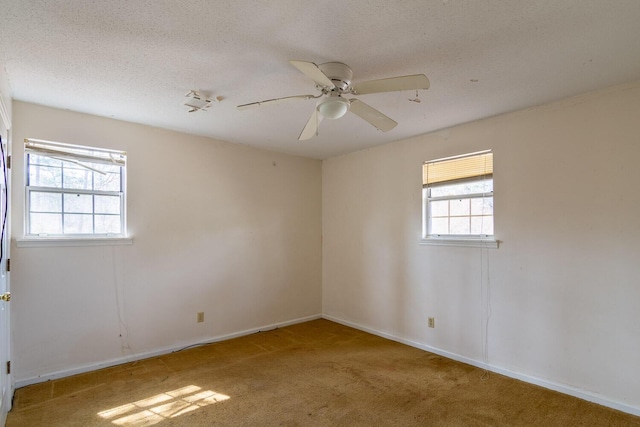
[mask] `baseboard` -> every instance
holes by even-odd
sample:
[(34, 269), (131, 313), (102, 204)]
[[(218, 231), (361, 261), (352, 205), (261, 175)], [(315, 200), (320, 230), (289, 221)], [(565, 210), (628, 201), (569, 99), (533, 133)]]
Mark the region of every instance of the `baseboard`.
[(637, 416), (640, 416), (640, 408), (607, 398), (601, 395), (570, 386), (514, 371), (466, 357), (437, 348), (426, 345), (367, 327), (329, 315), (324, 314), (322, 318), (394, 341), (427, 351), (447, 358), (474, 366), (509, 377), (556, 391), (604, 406)]
[(208, 344), (240, 337), (305, 322), (322, 318), (320, 314), (294, 319), (288, 321), (276, 323), (224, 335), (211, 337), (196, 341), (183, 343), (177, 345), (117, 358), (64, 370), (58, 371), (15, 381), (15, 389), (30, 385), (75, 375), (136, 361), (171, 353), (177, 351), (190, 347)]

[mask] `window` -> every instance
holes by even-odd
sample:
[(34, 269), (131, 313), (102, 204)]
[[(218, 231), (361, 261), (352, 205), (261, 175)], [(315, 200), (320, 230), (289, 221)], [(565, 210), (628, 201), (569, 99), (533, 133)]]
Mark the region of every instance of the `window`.
[(493, 240), (494, 229), (493, 214), (493, 155), (491, 151), (484, 151), (425, 162), (423, 166), (423, 239)]
[(25, 144), (26, 166), (26, 186), (25, 233), (27, 237), (72, 237), (76, 238), (99, 237), (125, 237), (125, 184), (126, 152), (93, 148), (31, 139), (26, 139)]

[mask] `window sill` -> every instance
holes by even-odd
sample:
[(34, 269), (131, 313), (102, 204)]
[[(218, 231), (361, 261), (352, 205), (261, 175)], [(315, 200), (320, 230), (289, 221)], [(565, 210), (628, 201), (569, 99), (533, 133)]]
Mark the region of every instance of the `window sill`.
[(423, 238), (419, 241), (421, 245), (449, 246), (468, 247), (476, 247), (492, 249), (498, 249), (500, 241), (492, 239), (482, 239), (448, 238)]
[(101, 246), (132, 245), (133, 243), (133, 238), (129, 237), (120, 237), (86, 238), (50, 238), (42, 237), (28, 238), (27, 237), (20, 239), (16, 239), (17, 247), (58, 247)]

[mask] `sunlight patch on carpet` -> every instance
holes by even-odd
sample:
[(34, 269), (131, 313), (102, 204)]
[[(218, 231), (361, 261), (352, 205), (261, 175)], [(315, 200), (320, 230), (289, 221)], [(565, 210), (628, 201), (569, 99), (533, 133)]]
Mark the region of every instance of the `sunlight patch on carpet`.
[(206, 390), (194, 385), (190, 385), (178, 389), (162, 393), (140, 400), (102, 411), (97, 414), (102, 418), (109, 420), (114, 424), (119, 426), (142, 427), (154, 425), (166, 419), (173, 418), (209, 405), (229, 399), (231, 397), (210, 390)]

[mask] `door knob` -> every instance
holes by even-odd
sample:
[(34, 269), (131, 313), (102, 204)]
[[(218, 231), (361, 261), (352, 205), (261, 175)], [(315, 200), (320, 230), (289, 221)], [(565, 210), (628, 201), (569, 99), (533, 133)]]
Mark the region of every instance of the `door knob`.
[(11, 300), (11, 293), (9, 292), (5, 292), (4, 294), (0, 295), (0, 300), (8, 302)]

